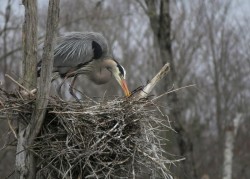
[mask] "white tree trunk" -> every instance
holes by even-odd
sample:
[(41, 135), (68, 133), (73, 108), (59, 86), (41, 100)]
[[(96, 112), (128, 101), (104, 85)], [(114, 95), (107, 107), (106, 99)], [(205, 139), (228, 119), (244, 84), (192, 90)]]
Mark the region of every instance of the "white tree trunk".
[(241, 114), (237, 114), (233, 121), (232, 125), (227, 127), (225, 134), (225, 142), (224, 155), (223, 172), (223, 179), (232, 179), (232, 173), (233, 157), (233, 153), (235, 137), (236, 136), (239, 125), (241, 118), (242, 115)]

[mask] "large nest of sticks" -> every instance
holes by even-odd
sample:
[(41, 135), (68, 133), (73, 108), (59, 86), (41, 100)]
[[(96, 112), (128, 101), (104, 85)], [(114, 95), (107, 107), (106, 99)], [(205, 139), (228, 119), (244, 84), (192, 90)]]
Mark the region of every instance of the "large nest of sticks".
[[(44, 123), (41, 131), (34, 145), (29, 147), (36, 155), (39, 162), (38, 166), (38, 175), (47, 178), (147, 178), (171, 178), (168, 167), (171, 161), (165, 157), (167, 156), (163, 149), (164, 140), (160, 135), (161, 131), (168, 125), (167, 118), (159, 114), (159, 108), (147, 98), (136, 100), (120, 98), (116, 98), (112, 100), (104, 100), (96, 101), (87, 99), (80, 103), (64, 101), (56, 97), (50, 97), (48, 106)], [(1, 110), (6, 116), (11, 114), (15, 120), (15, 118), (25, 123), (28, 123), (35, 105), (35, 98), (24, 99), (17, 95), (6, 95), (5, 99), (2, 102), (4, 107)]]

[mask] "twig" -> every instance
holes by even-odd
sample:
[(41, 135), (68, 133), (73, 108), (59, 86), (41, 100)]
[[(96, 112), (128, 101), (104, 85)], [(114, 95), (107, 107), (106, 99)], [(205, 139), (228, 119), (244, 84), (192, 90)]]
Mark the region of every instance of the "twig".
[(4, 103), (0, 100), (0, 106), (4, 107)]
[(15, 172), (15, 170), (14, 170), (6, 177), (5, 178), (5, 179), (9, 179)]
[(172, 90), (166, 92), (158, 96), (151, 100), (154, 101), (170, 93), (178, 91), (182, 89), (183, 89), (196, 86), (196, 84), (191, 84), (193, 85), (189, 85), (182, 87)]
[(8, 78), (20, 87), (28, 93), (29, 95), (34, 96), (34, 93), (31, 93), (35, 90), (32, 90), (32, 92), (30, 91), (22, 85), (12, 78), (10, 75), (6, 74), (4, 75)]
[[(138, 148), (136, 149), (146, 157), (151, 160), (156, 164), (163, 169), (165, 169), (163, 170), (167, 173), (169, 173), (169, 170), (161, 163), (163, 162), (161, 162), (157, 159), (152, 157), (148, 154)], [(172, 163), (172, 161), (168, 162), (171, 163)]]
[(8, 120), (7, 119), (9, 127), (13, 134), (16, 139), (17, 139), (17, 135), (11, 123), (9, 117)]

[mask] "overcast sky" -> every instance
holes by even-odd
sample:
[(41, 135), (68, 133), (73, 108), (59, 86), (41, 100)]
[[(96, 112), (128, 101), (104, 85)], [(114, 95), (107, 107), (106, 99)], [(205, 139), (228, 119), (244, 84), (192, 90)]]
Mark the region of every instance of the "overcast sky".
[[(231, 17), (235, 20), (239, 21), (240, 20), (244, 17), (246, 18), (246, 17), (250, 18), (250, 12), (249, 14), (250, 4), (250, 0), (233, 0), (232, 2), (232, 6)], [(23, 10), (24, 10), (21, 0), (11, 0), (12, 4), (13, 4), (12, 9), (12, 11), (16, 14), (23, 14)], [(0, 0), (0, 5), (1, 3), (0, 10), (2, 12), (4, 12), (7, 4), (8, 0)], [(48, 0), (38, 0), (38, 8), (48, 3)], [(0, 28), (2, 28), (3, 22), (3, 18), (4, 17), (0, 16)], [(228, 0), (224, 0), (226, 1)]]

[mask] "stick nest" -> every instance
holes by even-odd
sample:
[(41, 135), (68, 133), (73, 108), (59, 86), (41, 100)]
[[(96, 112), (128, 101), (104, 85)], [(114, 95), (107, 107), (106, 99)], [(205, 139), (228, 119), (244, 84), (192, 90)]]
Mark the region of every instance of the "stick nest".
[[(101, 100), (97, 102), (90, 99), (80, 103), (76, 102), (67, 102), (55, 97), (50, 97), (45, 120), (42, 129), (33, 146), (29, 146), (29, 150), (35, 153), (38, 159), (38, 175), (47, 178), (172, 178), (167, 167), (173, 162), (167, 159), (162, 144), (166, 142), (160, 136), (161, 131), (167, 127), (167, 119), (159, 114), (159, 110), (150, 100), (145, 98), (139, 100), (125, 99)], [(9, 95), (1, 102), (5, 105), (1, 110), (2, 113), (27, 124), (32, 114), (35, 104), (35, 99), (24, 99), (16, 95)]]

